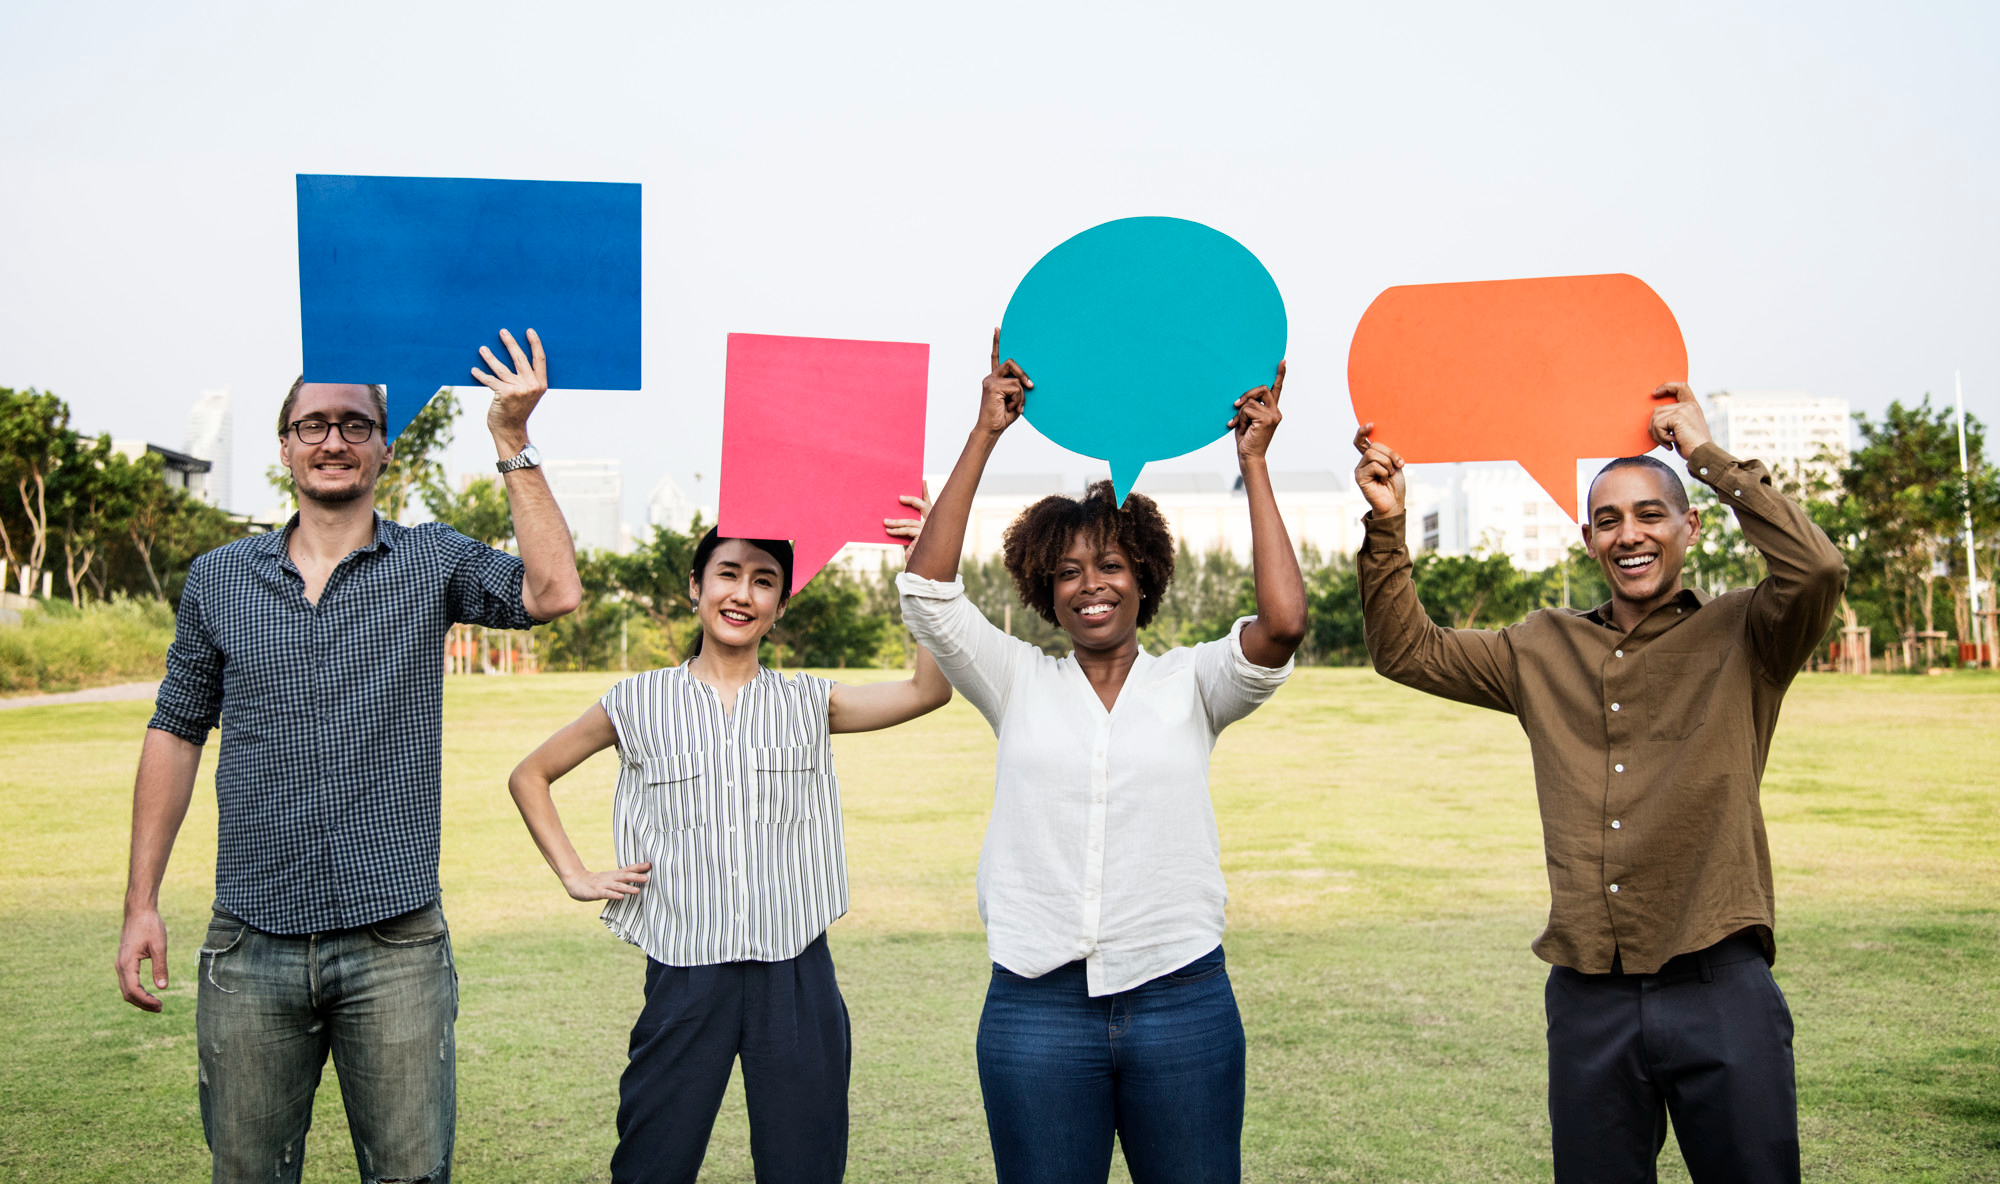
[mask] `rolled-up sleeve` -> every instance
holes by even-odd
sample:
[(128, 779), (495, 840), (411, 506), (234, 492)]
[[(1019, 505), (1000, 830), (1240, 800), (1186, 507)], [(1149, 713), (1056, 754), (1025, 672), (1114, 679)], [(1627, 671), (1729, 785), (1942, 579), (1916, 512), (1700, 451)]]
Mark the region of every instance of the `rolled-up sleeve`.
[(191, 565), (177, 610), (175, 636), (167, 651), (166, 672), (156, 697), (156, 710), (148, 725), (201, 746), (218, 722), (223, 694), (224, 654), (216, 645), (203, 614), (204, 592), (211, 566), (204, 555)]
[(1268, 700), (1293, 672), (1294, 662), (1289, 658), (1283, 667), (1275, 668), (1262, 666), (1248, 659), (1242, 649), (1241, 632), (1257, 618), (1247, 616), (1238, 619), (1227, 637), (1193, 646), (1198, 685), (1214, 731), (1218, 732), (1249, 714)]
[(446, 564), (448, 610), (453, 621), (502, 629), (529, 629), (540, 623), (526, 610), (523, 597), (524, 563), (520, 558), (478, 542), (448, 527), (438, 531), (438, 546)]
[(904, 622), (917, 642), (930, 651), (954, 688), (977, 708), (997, 732), (1007, 704), (1008, 696), (1021, 662), (1041, 655), (1041, 650), (994, 627), (965, 596), (962, 580), (940, 582), (905, 572), (896, 577)]

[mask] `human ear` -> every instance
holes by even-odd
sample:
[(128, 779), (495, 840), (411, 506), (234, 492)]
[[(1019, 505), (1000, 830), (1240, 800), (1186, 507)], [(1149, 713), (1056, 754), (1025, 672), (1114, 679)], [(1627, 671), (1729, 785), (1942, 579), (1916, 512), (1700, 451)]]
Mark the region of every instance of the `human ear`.
[(1579, 525), (1582, 543), (1588, 557), (1594, 560), (1598, 557), (1593, 544), (1593, 531), (1587, 522)]
[(1687, 512), (1687, 544), (1690, 548), (1699, 537), (1701, 524), (1699, 511), (1691, 508)]

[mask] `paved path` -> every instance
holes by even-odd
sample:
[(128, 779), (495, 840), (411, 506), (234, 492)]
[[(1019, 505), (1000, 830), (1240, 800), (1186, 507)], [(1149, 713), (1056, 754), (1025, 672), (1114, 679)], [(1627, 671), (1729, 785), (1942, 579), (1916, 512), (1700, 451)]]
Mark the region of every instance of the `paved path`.
[(98, 687), (75, 692), (0, 698), (0, 710), (61, 704), (154, 699), (160, 684), (158, 681), (128, 683)]

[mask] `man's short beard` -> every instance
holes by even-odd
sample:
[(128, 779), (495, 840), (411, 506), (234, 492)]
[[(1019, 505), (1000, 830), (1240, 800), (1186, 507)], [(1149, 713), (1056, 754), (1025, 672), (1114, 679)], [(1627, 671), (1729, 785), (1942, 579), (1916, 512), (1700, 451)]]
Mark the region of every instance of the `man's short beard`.
[(297, 473), (293, 472), (294, 490), (297, 500), (302, 502), (308, 500), (325, 505), (337, 505), (372, 497), (381, 476), (386, 467), (386, 463), (377, 472), (374, 479), (356, 482), (348, 486), (323, 494), (306, 492), (306, 486)]

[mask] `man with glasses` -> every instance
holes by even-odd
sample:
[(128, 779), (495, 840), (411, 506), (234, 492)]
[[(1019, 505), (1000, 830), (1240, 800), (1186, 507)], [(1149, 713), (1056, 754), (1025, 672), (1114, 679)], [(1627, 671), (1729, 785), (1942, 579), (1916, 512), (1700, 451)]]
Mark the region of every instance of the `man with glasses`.
[(154, 989), (168, 986), (166, 933), (157, 908), (159, 886), (191, 794), (206, 734), (219, 723), (217, 901), (196, 965), (199, 1098), (216, 1181), (297, 1180), (316, 1087), (329, 1051), (335, 1063), (362, 1178), (447, 1182), (454, 1138), (457, 983), (438, 888), (442, 666), (447, 632), (455, 622), (521, 630), (573, 611), (581, 596), (571, 537), (528, 442), (527, 419), (548, 385), (544, 349), (530, 328), (531, 361), (503, 330), (512, 368), (481, 349), (487, 368), (471, 373), (494, 393), (487, 418), (505, 476), (519, 558), (434, 523), (405, 528), (373, 511), (373, 491), (392, 454), (381, 387), (295, 383), (279, 414), (280, 457), (293, 477), (299, 509), (283, 530), (244, 539), (199, 557), (190, 569), (136, 781), (130, 871), (117, 969), (125, 1000), (156, 1013), (163, 1004), (141, 984), (140, 963), (151, 962)]

